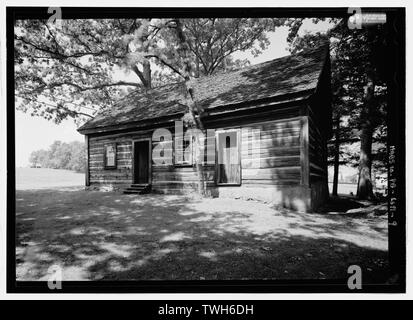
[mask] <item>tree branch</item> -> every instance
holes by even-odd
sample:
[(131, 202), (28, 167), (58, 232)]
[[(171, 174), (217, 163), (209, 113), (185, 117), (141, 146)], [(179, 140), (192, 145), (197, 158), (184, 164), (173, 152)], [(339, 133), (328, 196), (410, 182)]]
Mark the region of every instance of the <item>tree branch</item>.
[(163, 59), (158, 56), (158, 55), (153, 54), (149, 54), (144, 56), (147, 58), (154, 58), (158, 59), (161, 63), (168, 67), (175, 72), (180, 76), (184, 78), (184, 77), (180, 71), (171, 64), (167, 62)]
[(42, 104), (46, 106), (52, 107), (56, 109), (62, 109), (69, 113), (85, 116), (92, 118), (93, 118), (93, 116), (89, 114), (82, 112), (73, 110), (66, 107), (63, 106), (65, 105), (58, 106), (60, 105), (55, 105), (45, 102), (41, 102), (37, 100), (32, 98), (19, 95), (14, 95), (17, 97), (21, 97), (19, 98), (30, 100), (36, 103)]
[(113, 55), (109, 52), (105, 50), (103, 50), (95, 52), (78, 52), (71, 54), (64, 54), (57, 51), (53, 51), (51, 48), (45, 47), (41, 47), (27, 40), (22, 37), (16, 36), (15, 39), (21, 41), (26, 44), (31, 46), (36, 49), (40, 51), (45, 52), (50, 54), (62, 58), (60, 59), (76, 58), (80, 58), (89, 55), (96, 56), (100, 56), (106, 54), (118, 59), (124, 58), (124, 56), (119, 56)]
[(59, 82), (53, 83), (49, 85), (44, 85), (33, 90), (29, 92), (27, 92), (28, 94), (37, 93), (41, 92), (41, 91), (53, 89), (57, 87), (60, 87), (65, 85), (72, 86), (78, 89), (78, 91), (84, 92), (85, 91), (91, 90), (102, 89), (107, 87), (120, 86), (128, 86), (141, 87), (139, 84), (131, 82), (120, 81), (118, 82), (106, 84), (100, 84), (95, 86), (87, 87), (82, 87), (75, 83), (67, 81), (63, 81), (65, 82)]
[(137, 75), (141, 81), (144, 86), (144, 87), (148, 87), (148, 83), (143, 74), (138, 68), (135, 64), (134, 66), (133, 64), (132, 69)]

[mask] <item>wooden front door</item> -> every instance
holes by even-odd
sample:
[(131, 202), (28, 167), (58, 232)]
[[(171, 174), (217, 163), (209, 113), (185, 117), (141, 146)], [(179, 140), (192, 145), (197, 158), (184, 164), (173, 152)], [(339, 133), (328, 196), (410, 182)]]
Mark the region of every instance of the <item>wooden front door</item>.
[(145, 140), (143, 141), (135, 141), (134, 144), (134, 184), (149, 184), (150, 172), (150, 140)]
[(217, 148), (218, 154), (217, 161), (218, 159), (217, 170), (217, 183), (223, 185), (241, 185), (241, 173), (240, 150), (240, 134), (239, 130), (225, 130), (227, 131), (217, 132)]

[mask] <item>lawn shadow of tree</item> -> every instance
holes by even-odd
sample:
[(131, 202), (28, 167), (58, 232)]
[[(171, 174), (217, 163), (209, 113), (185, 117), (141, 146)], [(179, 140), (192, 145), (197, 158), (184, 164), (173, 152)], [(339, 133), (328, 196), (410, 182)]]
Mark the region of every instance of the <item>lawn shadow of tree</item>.
[(16, 249), (18, 269), (17, 275), (20, 280), (45, 280), (48, 275), (48, 268), (54, 264), (62, 266), (65, 280), (161, 280), (240, 279), (303, 279), (346, 278), (348, 265), (357, 264), (366, 270), (365, 281), (382, 281), (387, 276), (387, 229), (373, 221), (354, 220), (346, 217), (297, 213), (285, 209), (275, 210), (263, 204), (249, 201), (222, 199), (200, 199), (183, 196), (143, 195), (139, 196), (96, 192), (42, 190), (40, 191), (17, 191), (17, 230)]

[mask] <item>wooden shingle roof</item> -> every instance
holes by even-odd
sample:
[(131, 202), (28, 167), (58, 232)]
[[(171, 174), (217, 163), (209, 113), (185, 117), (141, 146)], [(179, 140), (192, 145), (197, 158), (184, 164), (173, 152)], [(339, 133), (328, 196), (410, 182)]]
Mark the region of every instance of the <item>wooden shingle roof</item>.
[[(283, 57), (234, 71), (199, 78), (194, 80), (194, 88), (196, 100), (207, 112), (219, 107), (249, 102), (304, 92), (309, 97), (315, 90), (328, 53), (328, 45), (314, 49), (305, 51), (298, 54)], [(186, 109), (184, 95), (184, 83), (174, 83), (143, 91), (134, 91), (119, 101), (109, 110), (99, 113), (92, 119), (79, 128), (80, 132), (97, 128), (112, 127), (129, 123), (185, 113)]]

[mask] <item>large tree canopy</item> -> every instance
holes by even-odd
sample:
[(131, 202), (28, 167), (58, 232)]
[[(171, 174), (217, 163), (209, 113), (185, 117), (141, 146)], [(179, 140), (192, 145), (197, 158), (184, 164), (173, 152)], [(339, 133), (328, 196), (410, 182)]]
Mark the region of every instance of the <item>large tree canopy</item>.
[(25, 20), (16, 22), (15, 31), (15, 78), (17, 105), (19, 109), (59, 122), (66, 117), (74, 117), (92, 115), (98, 107), (107, 107), (120, 93), (120, 88), (127, 86), (140, 87), (139, 83), (127, 83), (120, 81), (113, 81), (113, 67), (124, 59), (127, 53), (127, 46), (122, 40), (125, 33), (133, 33), (137, 26), (131, 21), (109, 20), (64, 20), (60, 28), (54, 24), (47, 23), (39, 20)]
[[(250, 50), (256, 56), (270, 44), (266, 34), (277, 26), (288, 25), (293, 30), (298, 21), (291, 19), (272, 19), (244, 18), (228, 19), (206, 18), (204, 19), (180, 19), (188, 51), (185, 61), (178, 51), (179, 41), (176, 31), (175, 19), (109, 19), (65, 20), (59, 25), (40, 20), (18, 20), (15, 25), (15, 70), (16, 104), (18, 109), (57, 122), (69, 117), (76, 119), (93, 116), (98, 110), (111, 107), (115, 101), (131, 90), (141, 90), (162, 84), (166, 81), (183, 81), (184, 77), (181, 71), (187, 61), (191, 66), (191, 76), (209, 75), (219, 71), (242, 67), (249, 62), (236, 60), (231, 56), (234, 52)], [(116, 81), (116, 72), (119, 68), (133, 72), (136, 76), (134, 81)]]

